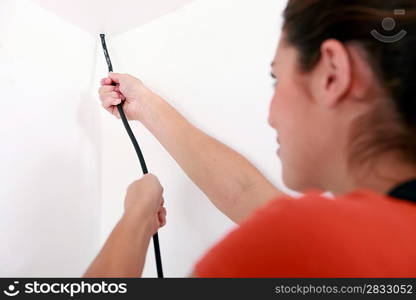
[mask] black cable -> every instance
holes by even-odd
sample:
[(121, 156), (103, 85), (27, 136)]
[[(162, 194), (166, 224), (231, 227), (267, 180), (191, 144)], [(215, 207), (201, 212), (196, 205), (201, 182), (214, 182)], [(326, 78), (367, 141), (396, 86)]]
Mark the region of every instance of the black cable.
[[(147, 174), (148, 170), (142, 152), (136, 139), (132, 131), (127, 119), (122, 106), (121, 102), (117, 107), (121, 118), (125, 128), (132, 142), (136, 152), (139, 159), (143, 174)], [(153, 242), (156, 262), (157, 272), (158, 278), (163, 278), (163, 273), (161, 257), (159, 244), (158, 233), (153, 235)], [(105, 58), (107, 63), (109, 72), (113, 72), (113, 68), (106, 44), (105, 38), (105, 34), (100, 34), (103, 49)]]

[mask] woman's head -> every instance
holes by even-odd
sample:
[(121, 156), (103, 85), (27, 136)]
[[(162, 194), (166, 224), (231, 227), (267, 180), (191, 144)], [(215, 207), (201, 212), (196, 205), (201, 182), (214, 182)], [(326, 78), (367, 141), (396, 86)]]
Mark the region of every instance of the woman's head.
[(280, 156), (282, 160), (284, 181), (291, 189), (304, 190), (309, 188), (336, 189), (338, 183), (355, 170), (373, 166), (382, 154), (391, 153), (404, 162), (416, 166), (416, 6), (415, 0), (380, 1), (376, 0), (289, 0), (284, 16), (283, 32), (273, 64), (273, 75), (278, 79), (270, 110), (269, 123), (279, 132)]

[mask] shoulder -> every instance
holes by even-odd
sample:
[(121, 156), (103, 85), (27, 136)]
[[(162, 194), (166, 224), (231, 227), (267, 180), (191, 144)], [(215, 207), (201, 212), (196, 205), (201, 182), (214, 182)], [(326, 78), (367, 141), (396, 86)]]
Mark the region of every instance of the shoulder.
[[(338, 197), (333, 197), (326, 195), (321, 191), (315, 190), (309, 191), (299, 198), (281, 197), (273, 200), (253, 213), (242, 225), (237, 231), (241, 230), (241, 235), (245, 235), (252, 230), (281, 237), (291, 234), (312, 236), (316, 239), (329, 239), (336, 242), (338, 237), (343, 237), (360, 234), (368, 234), (372, 231), (381, 230), (390, 224), (396, 225), (409, 219), (414, 219), (416, 211), (416, 205), (410, 202), (392, 198), (372, 191), (363, 189), (354, 191)], [(271, 233), (269, 228), (275, 228)]]
[(332, 219), (341, 217), (343, 214), (345, 217), (350, 216), (368, 204), (367, 195), (360, 193), (353, 193), (340, 197), (334, 197), (325, 194), (319, 190), (310, 190), (300, 197), (296, 197), (285, 196), (274, 199), (262, 207), (258, 209), (248, 218), (241, 224), (239, 230), (244, 231), (253, 228), (268, 228), (267, 224), (271, 226), (281, 224), (292, 225), (291, 230), (302, 227), (306, 224), (311, 225), (317, 225), (322, 222), (326, 222)]
[(279, 223), (284, 222), (288, 224), (293, 223), (297, 223), (304, 224), (306, 220), (312, 221), (316, 225), (322, 222), (335, 221), (352, 218), (356, 220), (362, 218), (367, 220), (385, 213), (391, 215), (392, 211), (407, 211), (416, 209), (416, 206), (412, 203), (393, 198), (368, 190), (361, 189), (351, 192), (341, 196), (336, 197), (325, 194), (319, 190), (311, 190), (297, 198), (287, 196), (274, 199), (256, 211), (248, 218), (243, 222), (244, 226), (251, 226), (257, 223)]
[(221, 242), (214, 246), (196, 266), (196, 274), (203, 276), (209, 275), (215, 277), (229, 276), (233, 277), (246, 276), (274, 276), (295, 274), (296, 270), (295, 266), (300, 264), (314, 270), (319, 260), (311, 258), (324, 257), (328, 259), (336, 253), (344, 251), (346, 241), (366, 240), (368, 236), (377, 236), (380, 229), (378, 225), (374, 226), (368, 226), (375, 223), (385, 224), (387, 215), (392, 212), (387, 208), (390, 202), (387, 197), (372, 192), (358, 191), (340, 197), (332, 198), (319, 191), (314, 190), (306, 193), (301, 198), (280, 197), (271, 201), (256, 211), (237, 228), (227, 235)]
[[(303, 197), (298, 199), (287, 196), (278, 198), (271, 201), (256, 211), (210, 250), (198, 263), (195, 270), (196, 276), (211, 277), (240, 277), (241, 275), (249, 277), (261, 275), (266, 276), (270, 270), (276, 270), (270, 266), (277, 263), (282, 266), (280, 270), (286, 270), (283, 266), (285, 262), (289, 262), (294, 257), (299, 255), (299, 250), (305, 250), (305, 245), (316, 239), (312, 234), (311, 220), (322, 220), (316, 214), (319, 210), (315, 209), (316, 205), (321, 206), (318, 202), (329, 202), (334, 201), (322, 195), (315, 191), (306, 193)], [(314, 208), (312, 212), (309, 208)]]

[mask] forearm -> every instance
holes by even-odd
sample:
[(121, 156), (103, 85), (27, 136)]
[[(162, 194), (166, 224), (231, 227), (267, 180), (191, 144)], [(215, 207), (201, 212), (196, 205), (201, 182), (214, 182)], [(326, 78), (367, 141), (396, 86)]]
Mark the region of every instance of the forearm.
[(84, 275), (84, 277), (140, 277), (142, 272), (151, 235), (148, 233), (144, 222), (140, 222), (136, 217), (125, 214), (116, 226), (102, 249)]
[(159, 97), (155, 97), (144, 109), (142, 122), (152, 133), (172, 156), (191, 179), (207, 196), (217, 208), (237, 223), (250, 214), (255, 208), (279, 194), (278, 190), (248, 161), (234, 150), (204, 133), (191, 124), (169, 104)]

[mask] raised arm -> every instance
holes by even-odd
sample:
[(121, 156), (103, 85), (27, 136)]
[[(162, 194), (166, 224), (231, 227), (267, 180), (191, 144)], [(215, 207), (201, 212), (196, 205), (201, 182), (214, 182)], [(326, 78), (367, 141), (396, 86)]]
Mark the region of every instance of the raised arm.
[(249, 215), (256, 208), (282, 193), (268, 181), (252, 164), (241, 155), (227, 146), (204, 133), (189, 122), (167, 102), (144, 86), (139, 80), (129, 75), (110, 73), (109, 78), (103, 79), (100, 91), (100, 98), (105, 108), (119, 118), (116, 105), (125, 100), (123, 106), (127, 116), (131, 120), (139, 120), (153, 134), (182, 168), (194, 183), (204, 192), (214, 205), (235, 222), (239, 222)]

